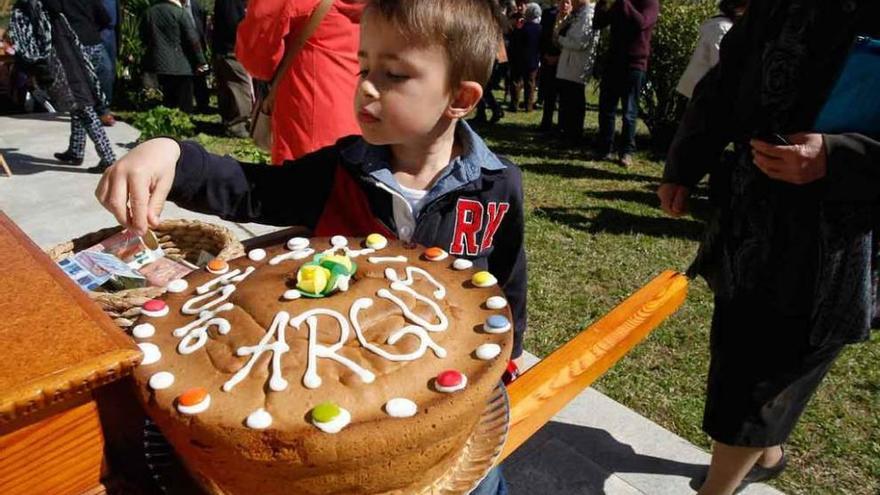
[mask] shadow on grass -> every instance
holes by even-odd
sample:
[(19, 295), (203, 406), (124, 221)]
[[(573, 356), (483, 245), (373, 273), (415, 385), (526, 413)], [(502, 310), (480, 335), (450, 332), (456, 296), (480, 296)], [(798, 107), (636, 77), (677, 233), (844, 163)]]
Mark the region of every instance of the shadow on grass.
[(616, 172), (580, 165), (556, 163), (542, 163), (540, 164), (525, 164), (519, 165), (521, 170), (542, 175), (554, 175), (562, 178), (606, 180), (638, 182), (647, 182), (656, 183), (659, 179), (650, 176), (623, 172)]
[(580, 207), (576, 208), (556, 207), (538, 208), (532, 211), (535, 216), (568, 226), (572, 228), (591, 233), (605, 233), (626, 235), (633, 234), (641, 234), (656, 237), (671, 237), (682, 238), (696, 241), (702, 239), (703, 223), (695, 220), (681, 218), (677, 219), (636, 215), (613, 208), (599, 207)]

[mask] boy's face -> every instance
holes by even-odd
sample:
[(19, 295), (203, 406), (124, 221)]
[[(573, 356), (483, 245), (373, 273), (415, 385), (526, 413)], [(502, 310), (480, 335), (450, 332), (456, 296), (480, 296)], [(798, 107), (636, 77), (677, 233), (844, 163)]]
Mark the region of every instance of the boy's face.
[(355, 98), (355, 113), (364, 138), (368, 143), (380, 145), (423, 142), (434, 137), (443, 122), (452, 101), (452, 95), (448, 84), (449, 64), (444, 48), (438, 44), (422, 47), (414, 47), (379, 15), (368, 13), (361, 20), (359, 59), (360, 73)]

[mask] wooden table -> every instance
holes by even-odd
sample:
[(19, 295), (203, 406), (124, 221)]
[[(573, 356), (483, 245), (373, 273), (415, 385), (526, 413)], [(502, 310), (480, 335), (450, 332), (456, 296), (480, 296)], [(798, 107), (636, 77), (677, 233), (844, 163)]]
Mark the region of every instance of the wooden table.
[(102, 489), (99, 482), (104, 470), (104, 437), (98, 404), (92, 392), (126, 376), (141, 359), (141, 352), (131, 341), (55, 264), (0, 211), (0, 250), (3, 266), (0, 271), (0, 338), (5, 343), (0, 348), (0, 494), (12, 495), (99, 493)]

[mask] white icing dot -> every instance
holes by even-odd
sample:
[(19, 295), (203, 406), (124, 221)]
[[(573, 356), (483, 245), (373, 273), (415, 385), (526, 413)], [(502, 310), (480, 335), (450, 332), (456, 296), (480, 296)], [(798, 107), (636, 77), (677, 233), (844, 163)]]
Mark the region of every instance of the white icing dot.
[(286, 290), (283, 294), (283, 298), (286, 300), (293, 300), (298, 299), (302, 296), (301, 295), (300, 291), (296, 289), (288, 289), (290, 290)]
[(260, 248), (256, 248), (248, 252), (248, 258), (253, 261), (259, 261), (264, 260), (267, 254), (265, 250)]
[(165, 371), (161, 371), (152, 375), (149, 380), (149, 385), (151, 389), (158, 390), (167, 389), (174, 383), (175, 379), (174, 375), (172, 373)]
[(158, 362), (161, 358), (161, 353), (159, 347), (154, 344), (145, 342), (143, 343), (137, 343), (138, 347), (140, 348), (144, 355), (141, 365), (149, 365)]
[(348, 245), (348, 241), (346, 237), (339, 235), (337, 235), (332, 237), (330, 241), (332, 246), (338, 248), (345, 247)]
[(499, 345), (492, 343), (486, 343), (478, 346), (475, 352), (477, 357), (482, 360), (489, 360), (493, 359), (499, 355), (501, 351), (501, 347)]
[(340, 413), (329, 422), (319, 422), (314, 420), (312, 421), (315, 426), (325, 432), (333, 434), (337, 433), (350, 423), (351, 419), (350, 413), (345, 409), (340, 407)]
[(155, 333), (155, 328), (152, 324), (148, 323), (144, 323), (135, 326), (132, 330), (132, 335), (137, 338), (142, 339), (148, 338), (152, 337)]
[(249, 428), (256, 429), (267, 429), (272, 423), (272, 416), (263, 408), (259, 408), (248, 416), (246, 420), (246, 424)]
[(498, 296), (492, 296), (487, 299), (486, 304), (487, 309), (501, 309), (507, 306), (507, 302), (505, 298)]
[(294, 237), (289, 239), (286, 245), (288, 249), (293, 251), (297, 250), (301, 250), (307, 248), (311, 242), (307, 238), (301, 237)]
[(179, 293), (185, 291), (188, 287), (188, 282), (183, 279), (177, 279), (169, 282), (166, 287), (166, 290), (171, 293)]
[(453, 268), (457, 270), (465, 270), (470, 268), (473, 266), (473, 262), (469, 260), (461, 258), (457, 258), (453, 263)]
[(389, 416), (397, 418), (404, 418), (413, 416), (417, 413), (418, 407), (413, 401), (405, 398), (394, 398), (385, 403), (385, 411)]
[(465, 388), (467, 384), (467, 377), (463, 373), (461, 376), (462, 379), (460, 383), (454, 386), (448, 387), (437, 384), (435, 380), (434, 384), (435, 388), (438, 392), (449, 393), (455, 392), (461, 390)]
[(204, 399), (198, 403), (190, 406), (186, 406), (178, 404), (177, 407), (178, 411), (184, 414), (191, 415), (198, 414), (207, 410), (210, 405), (211, 401), (211, 396), (207, 394)]

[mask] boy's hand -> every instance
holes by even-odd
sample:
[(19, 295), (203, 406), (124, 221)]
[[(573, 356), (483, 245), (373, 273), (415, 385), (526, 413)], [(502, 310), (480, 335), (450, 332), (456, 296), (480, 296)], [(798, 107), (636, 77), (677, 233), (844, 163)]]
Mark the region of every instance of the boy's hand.
[(667, 215), (678, 218), (687, 213), (688, 209), (688, 200), (690, 195), (690, 191), (688, 187), (679, 184), (669, 183), (662, 183), (658, 189), (657, 194), (660, 200), (660, 206)]
[(174, 180), (176, 164), (180, 155), (180, 147), (174, 140), (166, 138), (156, 138), (140, 144), (105, 171), (94, 193), (99, 202), (114, 215), (119, 223), (141, 235), (150, 227), (158, 226), (161, 212)]
[(806, 184), (820, 179), (827, 174), (827, 160), (823, 135), (814, 133), (799, 133), (787, 137), (792, 145), (775, 145), (756, 139), (749, 141), (752, 147), (754, 164), (759, 168), (769, 177), (773, 179), (798, 185)]

